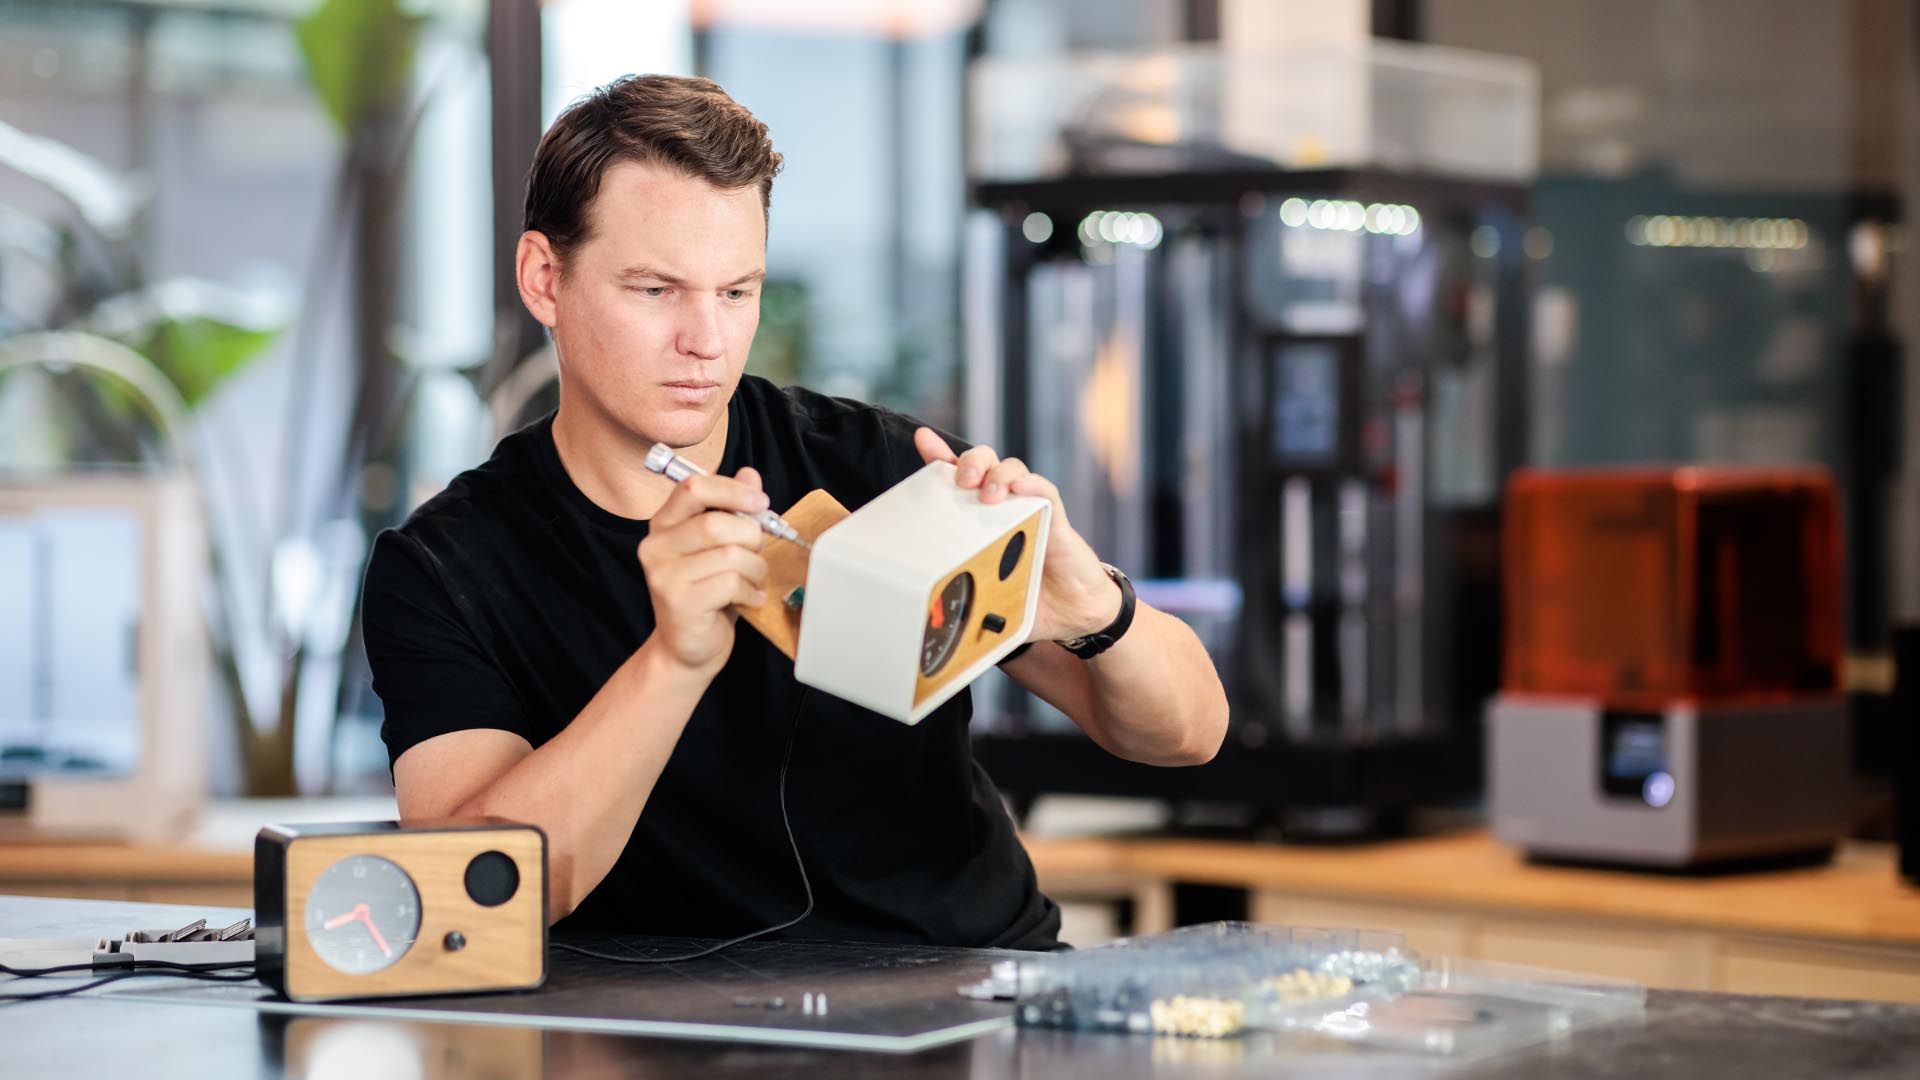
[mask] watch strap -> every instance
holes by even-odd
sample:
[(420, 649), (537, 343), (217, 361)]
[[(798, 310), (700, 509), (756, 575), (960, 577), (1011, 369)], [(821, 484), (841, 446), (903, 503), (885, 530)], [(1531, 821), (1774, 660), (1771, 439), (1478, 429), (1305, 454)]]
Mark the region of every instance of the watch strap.
[(1060, 645), (1074, 655), (1084, 660), (1090, 660), (1111, 648), (1127, 631), (1132, 623), (1136, 607), (1135, 590), (1126, 574), (1110, 564), (1101, 563), (1102, 568), (1121, 590), (1122, 598), (1120, 608), (1114, 620), (1105, 628), (1083, 637), (1061, 641)]

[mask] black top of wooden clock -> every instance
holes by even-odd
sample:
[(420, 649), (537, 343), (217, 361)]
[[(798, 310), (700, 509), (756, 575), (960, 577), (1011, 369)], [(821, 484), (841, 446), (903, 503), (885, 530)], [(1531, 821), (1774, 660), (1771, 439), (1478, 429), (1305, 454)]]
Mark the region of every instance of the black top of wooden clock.
[(539, 831), (537, 826), (501, 818), (419, 819), (404, 823), (393, 821), (331, 822), (273, 824), (264, 827), (259, 834), (260, 840), (286, 842), (300, 838), (364, 835), (381, 835), (399, 832), (415, 833), (434, 832), (489, 831), (506, 828), (521, 828)]

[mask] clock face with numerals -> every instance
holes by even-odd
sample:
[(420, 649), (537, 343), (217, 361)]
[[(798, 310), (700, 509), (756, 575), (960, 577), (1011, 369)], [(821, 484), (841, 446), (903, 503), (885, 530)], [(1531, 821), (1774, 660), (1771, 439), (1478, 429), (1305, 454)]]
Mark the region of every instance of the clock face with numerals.
[(315, 879), (305, 905), (305, 932), (316, 954), (332, 968), (349, 975), (369, 974), (392, 966), (411, 949), (418, 935), (421, 919), (419, 893), (412, 878), (398, 864), (376, 855), (352, 855), (334, 862)]
[(953, 655), (965, 632), (974, 596), (974, 580), (971, 573), (962, 572), (950, 580), (939, 595), (931, 601), (923, 638), (920, 662), (922, 676), (932, 677), (944, 668)]

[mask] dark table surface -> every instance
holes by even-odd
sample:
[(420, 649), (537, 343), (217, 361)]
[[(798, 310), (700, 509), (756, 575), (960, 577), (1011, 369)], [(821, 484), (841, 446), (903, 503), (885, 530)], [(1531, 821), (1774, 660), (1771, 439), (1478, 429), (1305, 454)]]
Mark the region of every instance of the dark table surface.
[[(1493, 1077), (1920, 1077), (1920, 1006), (1654, 991), (1648, 995), (1645, 1020), (1585, 1030), (1559, 1042), (1460, 1066), (1359, 1053), (1282, 1054), (1260, 1037), (1211, 1042), (1009, 1029), (908, 1056), (756, 1046), (421, 1020), (266, 1014), (240, 1008), (89, 997), (0, 1006), (0, 1077), (295, 1077), (370, 1080), (390, 1076), (455, 1078), (665, 1076), (891, 1076), (988, 1078), (1086, 1075), (1112, 1080), (1136, 1076), (1401, 1076), (1431, 1071)], [(103, 925), (170, 925), (205, 912), (163, 906), (0, 897), (0, 937), (49, 937), (91, 933)]]

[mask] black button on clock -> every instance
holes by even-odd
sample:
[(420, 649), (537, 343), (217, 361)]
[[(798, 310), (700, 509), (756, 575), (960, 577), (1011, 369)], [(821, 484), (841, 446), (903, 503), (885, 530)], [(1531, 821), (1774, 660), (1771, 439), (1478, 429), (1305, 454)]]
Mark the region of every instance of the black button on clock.
[(982, 629), (990, 633), (1000, 634), (1006, 628), (1006, 621), (1004, 617), (998, 614), (988, 614), (982, 618)]
[(465, 948), (467, 941), (462, 932), (455, 930), (447, 933), (444, 937), (443, 942), (444, 948), (448, 951), (458, 951)]
[(519, 870), (513, 859), (496, 849), (476, 855), (467, 866), (464, 879), (466, 891), (471, 899), (482, 906), (493, 907), (505, 903), (513, 897), (519, 885)]

